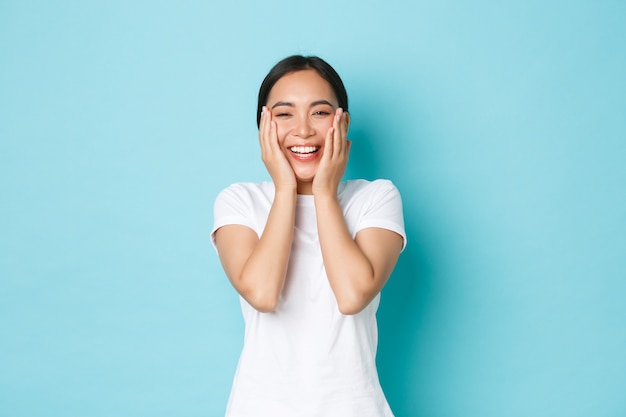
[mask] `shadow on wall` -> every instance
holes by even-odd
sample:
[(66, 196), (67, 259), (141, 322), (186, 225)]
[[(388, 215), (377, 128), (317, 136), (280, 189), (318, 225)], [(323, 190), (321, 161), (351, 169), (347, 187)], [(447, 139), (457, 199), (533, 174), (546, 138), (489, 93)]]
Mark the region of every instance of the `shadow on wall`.
[[(434, 273), (426, 231), (424, 219), (413, 202), (420, 200), (419, 181), (414, 181), (416, 174), (412, 167), (394, 160), (394, 156), (417, 151), (413, 149), (398, 149), (398, 144), (402, 147), (412, 146), (419, 142), (420, 133), (414, 130), (407, 132), (407, 127), (399, 122), (413, 119), (416, 114), (397, 114), (403, 110), (393, 108), (394, 120), (398, 120), (395, 126), (384, 125), (378, 120), (390, 120), (381, 116), (379, 110), (374, 111), (364, 107), (358, 115), (358, 120), (353, 120), (349, 136), (353, 142), (347, 174), (350, 178), (391, 178), (402, 194), (406, 230), (408, 242), (389, 281), (383, 291), (378, 315), (379, 329), (379, 346), (377, 359), (381, 383), (389, 402), (397, 417), (414, 415), (418, 410), (418, 398), (424, 389), (417, 384), (429, 378), (418, 377), (417, 358), (420, 354), (420, 344), (424, 342), (421, 336), (428, 322), (430, 300), (429, 295)], [(392, 93), (388, 90), (373, 97), (368, 97), (368, 102), (393, 102)], [(392, 152), (388, 143), (392, 137), (406, 137), (407, 134), (419, 136), (414, 141), (394, 143)]]

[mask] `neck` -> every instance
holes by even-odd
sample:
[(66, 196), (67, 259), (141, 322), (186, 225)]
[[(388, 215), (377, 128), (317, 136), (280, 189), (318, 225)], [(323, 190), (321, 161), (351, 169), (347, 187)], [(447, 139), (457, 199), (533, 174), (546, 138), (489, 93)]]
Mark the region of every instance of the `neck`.
[(302, 182), (298, 181), (297, 188), (297, 194), (306, 195), (312, 195), (312, 182)]

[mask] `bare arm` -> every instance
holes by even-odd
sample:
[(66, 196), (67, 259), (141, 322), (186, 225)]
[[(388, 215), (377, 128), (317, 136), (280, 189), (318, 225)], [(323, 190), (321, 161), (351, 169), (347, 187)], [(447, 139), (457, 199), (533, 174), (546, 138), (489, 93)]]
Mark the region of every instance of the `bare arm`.
[(224, 226), (217, 230), (215, 236), (218, 253), (225, 272), (234, 287), (249, 304), (259, 311), (264, 312), (274, 311), (277, 303), (285, 280), (294, 228), (296, 192), (291, 194), (287, 193), (277, 193), (274, 199), (264, 231), (260, 239), (254, 231), (247, 227), (240, 225), (230, 225)]
[(340, 311), (344, 314), (356, 314), (366, 307), (381, 290), (387, 281), (397, 261), (403, 245), (403, 238), (395, 232), (379, 228), (367, 228), (359, 232), (354, 240), (349, 233), (337, 195), (338, 185), (345, 170), (351, 143), (346, 138), (349, 117), (339, 110), (336, 115), (335, 121), (326, 138), (324, 154), (313, 184), (313, 189), (319, 237), (324, 264), (331, 287), (335, 295)]
[(261, 119), (259, 137), (263, 160), (273, 180), (275, 187), (275, 195), (262, 236), (258, 238), (257, 234), (248, 227), (240, 225), (226, 225), (217, 230), (215, 236), (216, 245), (222, 265), (229, 279), (234, 287), (248, 303), (261, 312), (269, 312), (275, 309), (284, 284), (294, 232), (297, 183), (293, 171), (279, 147), (275, 124), (271, 119), (269, 112), (264, 109)]
[(316, 199), (316, 205), (320, 243), (325, 267), (331, 287), (335, 295), (340, 311), (344, 314), (356, 314), (366, 307), (383, 288), (395, 266), (403, 245), (403, 238), (396, 233), (389, 230), (378, 228), (367, 228), (360, 231), (354, 240), (349, 233), (338, 200), (330, 198)]

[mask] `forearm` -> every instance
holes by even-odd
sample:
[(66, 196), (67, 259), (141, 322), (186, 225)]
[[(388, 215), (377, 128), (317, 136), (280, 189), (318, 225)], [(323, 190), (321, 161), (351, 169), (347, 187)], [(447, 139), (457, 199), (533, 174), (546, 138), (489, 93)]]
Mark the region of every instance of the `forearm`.
[(353, 314), (359, 312), (368, 304), (378, 291), (374, 282), (375, 276), (373, 268), (369, 260), (356, 243), (350, 234), (344, 219), (342, 209), (336, 196), (332, 195), (316, 196), (315, 201), (318, 230), (323, 260), (329, 282), (337, 300), (340, 311), (345, 314)]
[(239, 285), (243, 296), (252, 305), (260, 311), (271, 311), (275, 309), (277, 303), (284, 284), (294, 232), (296, 193), (295, 191), (277, 191), (269, 213), (266, 225), (259, 241), (245, 263), (241, 273)]

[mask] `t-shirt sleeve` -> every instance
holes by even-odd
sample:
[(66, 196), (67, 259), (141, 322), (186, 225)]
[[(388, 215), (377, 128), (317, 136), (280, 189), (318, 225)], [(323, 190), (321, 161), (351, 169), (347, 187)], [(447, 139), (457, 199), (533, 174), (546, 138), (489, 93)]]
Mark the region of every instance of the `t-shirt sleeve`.
[(369, 202), (362, 215), (356, 227), (355, 236), (360, 230), (371, 227), (381, 228), (389, 230), (399, 234), (403, 239), (402, 251), (406, 246), (407, 240), (404, 225), (404, 220), (401, 196), (399, 191), (391, 181), (387, 180), (378, 180), (370, 185), (373, 187)]
[(220, 227), (234, 224), (246, 226), (257, 232), (254, 220), (252, 200), (250, 193), (246, 192), (245, 188), (239, 185), (235, 184), (225, 189), (220, 192), (215, 200), (213, 214), (214, 219), (213, 226), (210, 237), (212, 245), (215, 247), (215, 233)]

